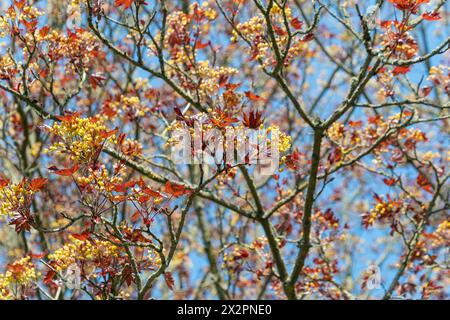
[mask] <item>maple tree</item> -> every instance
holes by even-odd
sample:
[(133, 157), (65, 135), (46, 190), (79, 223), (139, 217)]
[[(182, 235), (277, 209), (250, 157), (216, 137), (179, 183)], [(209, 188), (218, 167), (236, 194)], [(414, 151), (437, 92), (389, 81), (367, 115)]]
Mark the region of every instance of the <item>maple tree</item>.
[[(58, 0), (2, 0), (0, 24), (0, 299), (363, 299), (448, 299), (450, 227), (450, 139), (450, 62), (449, 4), (446, 0), (331, 1), (323, 0), (222, 0), (195, 1), (91, 0)], [(181, 135), (196, 141), (186, 149), (190, 162), (175, 161), (172, 153)], [(230, 144), (235, 162), (230, 163), (219, 147)], [(276, 170), (269, 172), (269, 164), (259, 161), (263, 155), (276, 160)], [(246, 142), (250, 148), (233, 147)]]

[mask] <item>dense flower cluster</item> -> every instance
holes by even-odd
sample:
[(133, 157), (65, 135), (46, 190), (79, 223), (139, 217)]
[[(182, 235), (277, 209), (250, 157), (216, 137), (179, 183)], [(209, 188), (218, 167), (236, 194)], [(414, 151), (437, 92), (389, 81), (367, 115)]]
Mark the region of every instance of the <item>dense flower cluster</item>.
[(83, 267), (84, 271), (89, 272), (94, 271), (96, 264), (103, 260), (108, 259), (106, 260), (117, 258), (121, 255), (121, 248), (108, 241), (104, 241), (92, 239), (79, 240), (72, 236), (66, 244), (61, 248), (55, 251), (48, 256), (51, 265), (59, 272), (63, 272), (71, 265), (75, 264)]
[(101, 164), (98, 169), (88, 168), (86, 175), (76, 175), (75, 179), (78, 185), (83, 191), (88, 192), (93, 192), (94, 190), (101, 193), (105, 193), (111, 196), (111, 192), (114, 190), (114, 186), (123, 182), (123, 174), (124, 168), (122, 167), (117, 170), (114, 175), (110, 174), (105, 165)]
[(238, 70), (234, 68), (226, 67), (211, 67), (209, 61), (199, 61), (196, 69), (191, 73), (199, 79), (202, 79), (196, 89), (200, 93), (202, 98), (205, 98), (216, 93), (219, 90), (222, 79), (228, 79), (234, 75), (238, 74)]
[(107, 101), (104, 106), (103, 113), (110, 115), (115, 115), (119, 114), (122, 115), (127, 116), (127, 119), (131, 120), (139, 118), (144, 116), (148, 112), (149, 108), (138, 96), (129, 96), (121, 95), (120, 97), (114, 100)]
[[(204, 116), (205, 121), (195, 123), (199, 127), (195, 130), (193, 126), (195, 118), (175, 122), (168, 128), (172, 133), (172, 137), (167, 140), (166, 144), (169, 146), (176, 145), (182, 141), (186, 141), (184, 135), (189, 134), (192, 148), (198, 153), (194, 156), (200, 156), (199, 153), (203, 152), (205, 148), (199, 148), (199, 144), (204, 146), (210, 143), (215, 143), (219, 150), (227, 150), (227, 148), (232, 148), (244, 152), (239, 155), (242, 161), (252, 161), (271, 154), (271, 150), (276, 149), (280, 156), (280, 159), (283, 160), (281, 156), (291, 148), (292, 138), (284, 132), (276, 125), (270, 125), (266, 126), (261, 123), (257, 128), (253, 129), (247, 128), (243, 122), (233, 126), (239, 120), (220, 112), (211, 111), (210, 116)], [(274, 140), (278, 144), (275, 146), (271, 145)], [(192, 123), (192, 127), (186, 126), (186, 123)], [(226, 140), (230, 138), (234, 140), (230, 142)], [(211, 151), (216, 152), (210, 149), (205, 152)]]
[(400, 162), (403, 158), (396, 152), (396, 148), (392, 147), (391, 142), (401, 143), (406, 149), (411, 150), (415, 149), (417, 144), (421, 142), (426, 142), (428, 139), (425, 133), (421, 130), (417, 128), (402, 128), (397, 136), (390, 136), (388, 133), (389, 128), (393, 126), (398, 125), (403, 122), (412, 115), (408, 110), (401, 114), (396, 114), (387, 118), (380, 116), (369, 117), (367, 126), (363, 127), (363, 121), (350, 121), (348, 126), (344, 126), (342, 123), (336, 122), (327, 130), (327, 135), (333, 144), (337, 146), (338, 150), (338, 157), (337, 162), (347, 159), (351, 159), (353, 155), (364, 148), (368, 148), (375, 142), (380, 139), (382, 140), (378, 147), (373, 151), (376, 157), (375, 162), (379, 162), (381, 154), (391, 154), (393, 161)]
[(386, 221), (390, 221), (401, 211), (403, 203), (402, 201), (394, 200), (388, 196), (386, 200), (379, 196), (375, 195), (376, 204), (374, 208), (368, 213), (363, 215), (363, 224), (366, 228), (372, 225), (377, 221), (385, 222)]
[(30, 211), (31, 203), (36, 193), (43, 189), (47, 182), (47, 179), (41, 178), (37, 178), (32, 180), (24, 179), (19, 183), (10, 183), (11, 180), (0, 178), (0, 216), (6, 216), (15, 217), (13, 223), (21, 230), (20, 226), (29, 230), (28, 219), (31, 220)]
[(102, 147), (108, 142), (114, 142), (114, 136), (117, 130), (108, 131), (105, 122), (106, 118), (97, 116), (89, 118), (82, 118), (79, 113), (74, 113), (60, 118), (60, 123), (55, 122), (49, 129), (50, 133), (57, 137), (58, 141), (51, 145), (46, 152), (62, 155), (66, 155), (73, 161), (81, 163), (89, 163), (97, 158)]
[[(209, 6), (208, 2), (203, 2), (201, 5), (194, 3), (189, 6), (189, 14), (181, 11), (172, 12), (167, 18), (168, 29), (165, 33), (164, 42), (164, 48), (168, 49), (170, 53), (170, 59), (168, 62), (169, 67), (168, 74), (179, 79), (181, 85), (202, 99), (206, 98), (217, 92), (220, 86), (221, 82), (238, 73), (237, 69), (229, 67), (220, 67), (212, 66), (208, 60), (197, 61), (197, 51), (206, 48), (210, 46), (210, 42), (202, 42), (203, 37), (209, 33), (209, 27), (208, 23), (216, 19), (218, 15), (216, 11)], [(155, 54), (157, 49), (150, 45), (150, 51)], [(156, 38), (159, 39), (160, 35)]]
[(430, 68), (430, 73), (428, 79), (429, 80), (436, 86), (442, 88), (446, 93), (448, 98), (450, 99), (450, 67), (442, 65), (438, 65), (440, 66), (434, 66)]
[(17, 72), (16, 66), (15, 66), (14, 62), (9, 55), (5, 55), (5, 56), (0, 57), (0, 79), (2, 80), (6, 80), (12, 78)]
[(31, 260), (32, 259), (28, 256), (19, 260), (7, 265), (6, 271), (4, 274), (0, 274), (0, 300), (9, 300), (21, 298), (26, 294), (26, 290), (30, 288), (37, 279), (37, 273), (34, 265)]
[(417, 42), (413, 37), (408, 31), (408, 27), (398, 22), (388, 21), (383, 24), (385, 31), (382, 36), (382, 39), (380, 44), (382, 48), (384, 48), (387, 56), (405, 60), (413, 58), (418, 52), (419, 48)]
[(0, 16), (0, 37), (5, 37), (9, 30), (15, 30), (15, 32), (20, 32), (19, 25), (24, 26), (27, 30), (32, 31), (36, 31), (37, 19), (38, 17), (43, 15), (44, 13), (36, 8), (32, 6), (25, 6), (23, 2), (21, 6), (17, 6), (15, 10), (14, 6), (10, 6), (9, 9)]
[[(277, 47), (282, 49), (286, 48), (287, 51), (283, 63), (286, 67), (296, 57), (301, 56), (306, 57), (310, 57), (314, 55), (313, 51), (309, 49), (308, 41), (312, 39), (312, 35), (291, 39), (291, 34), (302, 27), (302, 22), (297, 18), (293, 17), (291, 9), (287, 6), (284, 10), (275, 2), (270, 11), (270, 15), (272, 22), (272, 27)], [(260, 62), (262, 67), (268, 67), (276, 64), (276, 60), (273, 54), (273, 44), (269, 41), (268, 28), (265, 18), (260, 14), (253, 17), (249, 20), (245, 22), (237, 24), (230, 41), (235, 42), (241, 37), (251, 43), (251, 47), (248, 51), (251, 60), (256, 60)], [(286, 27), (286, 20), (292, 26)], [(291, 32), (288, 32), (287, 28), (292, 28)]]
[(435, 231), (430, 237), (432, 242), (432, 246), (435, 247), (444, 246), (448, 247), (450, 244), (450, 221), (448, 220), (444, 220), (444, 221), (440, 223), (437, 227)]
[[(208, 29), (206, 22), (211, 21), (217, 18), (217, 13), (214, 9), (210, 8), (208, 3), (205, 2), (201, 5), (195, 3), (191, 4), (189, 10), (189, 14), (179, 11), (172, 12), (167, 18), (167, 23), (169, 27), (165, 35), (165, 41), (164, 46), (170, 49), (171, 58), (170, 63), (179, 66), (182, 64), (187, 64), (187, 68), (191, 69), (195, 60), (194, 53), (199, 46), (196, 42), (197, 40), (191, 36), (190, 25), (193, 24), (193, 28), (199, 33), (207, 33)], [(155, 48), (149, 48), (154, 52)]]
[(47, 56), (53, 61), (58, 61), (62, 59), (70, 59), (72, 63), (68, 64), (75, 73), (77, 67), (82, 66), (88, 67), (93, 64), (100, 53), (99, 43), (95, 36), (83, 29), (78, 29), (73, 32), (69, 30), (64, 34), (54, 30), (50, 31), (45, 29), (40, 31), (37, 36), (37, 40), (47, 44), (46, 49)]

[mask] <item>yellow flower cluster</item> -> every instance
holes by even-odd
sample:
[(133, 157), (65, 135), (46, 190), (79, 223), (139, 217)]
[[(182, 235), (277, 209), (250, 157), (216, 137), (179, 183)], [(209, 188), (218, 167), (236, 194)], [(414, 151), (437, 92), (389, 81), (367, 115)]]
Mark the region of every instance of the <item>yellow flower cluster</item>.
[(436, 230), (433, 234), (434, 236), (432, 239), (432, 246), (435, 247), (443, 246), (443, 245), (448, 247), (448, 245), (450, 242), (450, 222), (449, 220), (445, 220), (439, 224)]
[[(189, 36), (188, 27), (190, 23), (190, 19), (188, 15), (181, 11), (175, 11), (168, 16), (167, 20), (167, 24), (169, 27), (166, 32), (164, 47), (172, 47), (171, 58), (169, 62), (174, 65), (186, 63), (190, 65), (193, 58), (191, 50), (178, 50), (178, 46), (184, 42), (188, 42)], [(157, 50), (151, 48), (154, 53)]]
[(331, 140), (336, 142), (340, 140), (344, 137), (345, 129), (344, 124), (336, 122), (334, 123), (333, 123), (327, 131), (327, 134), (328, 136)]
[(28, 256), (23, 258), (8, 265), (5, 273), (0, 275), (0, 300), (8, 300), (13, 299), (20, 298), (20, 294), (24, 292), (20, 290), (27, 289), (32, 283), (36, 281), (37, 277), (36, 271), (34, 265), (31, 261), (31, 258)]
[(237, 69), (229, 67), (211, 67), (208, 61), (200, 61), (198, 64), (196, 69), (192, 73), (192, 75), (195, 75), (200, 81), (198, 88), (199, 93), (201, 98), (205, 98), (210, 96), (218, 91), (219, 87), (220, 79), (228, 78), (239, 73)]
[(60, 59), (69, 58), (73, 61), (75, 59), (80, 61), (80, 63), (64, 63), (65, 71), (73, 73), (80, 71), (76, 69), (79, 65), (83, 65), (86, 70), (96, 62), (98, 62), (98, 57), (100, 53), (99, 42), (93, 34), (82, 29), (78, 29), (73, 32), (67, 31), (67, 34), (66, 34), (53, 29), (43, 33), (42, 30), (35, 31), (35, 35), (29, 34), (28, 35), (30, 43), (34, 37), (38, 43), (46, 43), (46, 50), (48, 55), (55, 61)]
[(248, 21), (238, 24), (236, 28), (240, 32), (233, 31), (233, 35), (231, 39), (232, 42), (237, 42), (239, 34), (245, 38), (252, 42), (252, 48), (248, 49), (248, 53), (251, 57), (252, 60), (256, 60), (260, 61), (262, 67), (267, 67), (271, 65), (273, 61), (268, 58), (270, 49), (270, 45), (265, 39), (264, 35), (265, 29), (265, 22), (263, 16), (255, 16)]
[(383, 36), (380, 45), (387, 50), (385, 50), (385, 55), (393, 57), (399, 59), (410, 59), (414, 57), (417, 53), (419, 49), (418, 45), (416, 41), (408, 32), (398, 33), (397, 30), (388, 29)]
[[(267, 135), (271, 134), (273, 136), (275, 133), (278, 137), (278, 149), (280, 153), (283, 153), (289, 150), (291, 146), (292, 142), (292, 140), (291, 136), (290, 136), (285, 133), (281, 131), (279, 127), (275, 125), (271, 125), (266, 129), (266, 133)], [(270, 139), (266, 142), (270, 145), (271, 140)]]
[[(147, 105), (140, 100), (138, 96), (126, 96), (122, 95), (117, 101), (110, 101), (107, 106), (110, 109), (115, 113), (120, 113), (125, 115), (132, 119), (139, 117), (143, 117), (149, 109)], [(139, 82), (137, 86), (140, 86)]]
[(40, 16), (44, 15), (44, 12), (41, 11), (36, 8), (37, 7), (31, 6), (25, 6), (22, 11), (19, 15), (19, 21), (31, 20), (36, 19)]
[(0, 216), (10, 215), (11, 216), (17, 208), (21, 207), (21, 206), (25, 205), (26, 198), (34, 195), (36, 191), (27, 189), (26, 190), (24, 180), (21, 183), (5, 185), (4, 187), (0, 186)]
[[(199, 21), (203, 15), (207, 21), (211, 21), (217, 18), (218, 14), (214, 9), (210, 8), (208, 2), (203, 2), (201, 6), (196, 2), (190, 4), (189, 15), (181, 11), (173, 11), (167, 18), (167, 22), (168, 28), (165, 35), (164, 47), (171, 48), (171, 58), (168, 63), (175, 65), (182, 64), (191, 65), (194, 60), (194, 50), (188, 46), (190, 45), (189, 28), (193, 20)], [(195, 28), (199, 27), (198, 33), (207, 33), (209, 27), (207, 24), (195, 25), (194, 27)], [(156, 52), (155, 48), (150, 45), (151, 52)], [(157, 42), (159, 41), (160, 35), (156, 37)]]
[(8, 21), (9, 17), (8, 16), (8, 12), (5, 16), (1, 15), (0, 16), (0, 38), (2, 38), (6, 36), (6, 32), (8, 29)]
[(123, 177), (121, 173), (125, 170), (122, 169), (112, 177), (106, 168), (105, 165), (101, 165), (98, 170), (94, 170), (91, 168), (88, 169), (88, 174), (85, 176), (78, 176), (75, 178), (78, 184), (84, 188), (88, 186), (93, 189), (99, 192), (105, 192), (109, 194), (113, 191), (114, 184), (119, 184), (123, 182)]
[[(265, 24), (264, 17), (260, 15), (253, 17), (248, 21), (241, 23), (238, 24), (236, 28), (242, 36), (247, 37), (258, 34), (262, 34), (264, 32), (265, 28)], [(233, 35), (231, 39), (232, 42), (236, 42), (238, 39), (239, 35), (237, 31), (233, 31)], [(267, 43), (266, 42), (266, 47), (268, 47)], [(260, 57), (264, 57), (264, 54), (263, 56)]]
[(0, 78), (1, 80), (5, 79), (9, 79), (13, 74), (15, 72), (16, 66), (14, 62), (10, 56), (9, 55), (5, 55), (1, 57), (0, 58)]
[(7, 33), (11, 26), (16, 25), (16, 20), (18, 17), (18, 21), (22, 23), (32, 20), (34, 20), (45, 13), (35, 7), (29, 6), (24, 6), (18, 16), (16, 12), (13, 7), (9, 7), (9, 9), (4, 12), (0, 12), (0, 37), (5, 37)]
[(216, 11), (210, 7), (210, 4), (206, 1), (204, 1), (201, 5), (201, 6), (196, 2), (192, 3), (190, 6), (190, 12), (200, 11), (200, 13), (205, 15), (207, 19), (211, 21), (216, 19), (218, 16), (218, 15), (217, 11)]
[[(197, 61), (197, 56), (196, 51), (208, 47), (207, 35), (210, 29), (208, 22), (217, 18), (218, 14), (215, 10), (210, 7), (208, 2), (205, 2), (200, 5), (196, 2), (190, 5), (189, 14), (180, 11), (176, 11), (170, 14), (167, 18), (167, 29), (164, 39), (164, 46), (170, 53), (168, 74), (172, 77), (179, 77), (182, 86), (189, 90), (199, 94), (202, 99), (218, 91), (220, 79), (226, 79), (231, 76), (238, 73), (237, 69), (225, 67), (219, 68), (210, 66), (209, 61)], [(156, 49), (150, 44), (150, 52), (156, 53)], [(201, 35), (198, 39), (191, 36), (193, 33)], [(160, 38), (159, 34), (156, 38)]]
[[(358, 152), (362, 148), (371, 146), (374, 142), (386, 134), (390, 126), (399, 125), (412, 115), (410, 111), (406, 111), (386, 118), (379, 116), (370, 117), (367, 124), (363, 125), (363, 121), (350, 121), (346, 124), (335, 122), (327, 131), (327, 136), (333, 143), (339, 146), (343, 157), (347, 158)], [(419, 129), (412, 129), (402, 128), (396, 138), (400, 140), (407, 148), (414, 148), (417, 143), (426, 142), (428, 139), (425, 133)], [(373, 152), (377, 155), (389, 152), (391, 143), (388, 139), (377, 147)], [(431, 160), (437, 156), (430, 153), (423, 154), (424, 159)]]
[(428, 80), (432, 81), (435, 85), (445, 88), (448, 88), (450, 85), (450, 66), (440, 65), (438, 67), (434, 66), (430, 68), (430, 72), (429, 75)]
[(132, 109), (134, 113), (134, 115), (132, 116), (141, 117), (145, 115), (145, 107), (141, 105), (140, 100), (138, 97), (134, 96), (132, 97), (123, 97), (122, 100), (122, 110), (123, 108), (126, 112), (127, 109)]
[[(22, 26), (26, 26), (26, 27), (34, 25), (37, 18), (45, 14), (43, 12), (32, 6), (24, 6), (18, 15), (13, 6), (12, 6), (5, 12), (0, 12), (0, 38), (4, 37), (10, 32), (11, 28), (22, 28)], [(30, 39), (33, 37), (32, 34), (27, 33), (25, 36)]]
[(133, 157), (134, 156), (138, 156), (142, 155), (142, 145), (139, 141), (131, 139), (125, 139), (123, 143), (121, 144), (120, 148), (122, 152), (125, 156)]
[(377, 203), (377, 204), (370, 212), (367, 222), (370, 226), (371, 225), (378, 219), (382, 219), (382, 218), (387, 216), (392, 213), (393, 209), (394, 211), (394, 206), (390, 203), (383, 201), (384, 202)]
[(244, 247), (236, 245), (230, 253), (224, 252), (223, 256), (223, 260), (222, 267), (223, 268), (229, 269), (235, 271), (239, 269), (239, 267), (243, 260), (247, 259), (250, 255), (249, 250)]
[(387, 97), (391, 97), (394, 93), (394, 77), (392, 71), (387, 69), (382, 70), (377, 73), (377, 79), (376, 84), (377, 84), (379, 88), (376, 94), (377, 99), (384, 102), (385, 101)]
[[(275, 57), (269, 53), (272, 44), (267, 41), (268, 37), (266, 33), (267, 25), (264, 17), (259, 14), (242, 23), (238, 24), (233, 32), (231, 39), (232, 42), (237, 42), (240, 36), (252, 43), (252, 47), (247, 51), (252, 60), (258, 60), (263, 68), (268, 67), (275, 63)], [(274, 34), (277, 45), (281, 49), (286, 48), (289, 41), (289, 34), (286, 29), (285, 25), (285, 21), (291, 21), (293, 17), (291, 9), (287, 7), (283, 9), (275, 3), (270, 10), (271, 20), (273, 24)], [(307, 57), (311, 57), (313, 52), (309, 50), (306, 42), (296, 38), (290, 43), (290, 47), (286, 56), (286, 60), (282, 62), (286, 67), (292, 59), (300, 55)]]
[(117, 246), (107, 241), (95, 240), (79, 240), (71, 236), (69, 243), (67, 243), (61, 248), (52, 253), (48, 257), (51, 262), (53, 267), (59, 272), (66, 270), (69, 266), (83, 262), (89, 268), (89, 263), (101, 260), (103, 258), (111, 258), (109, 257), (117, 258), (120, 254), (120, 248)]
[(94, 159), (102, 146), (107, 142), (115, 142), (114, 134), (110, 135), (105, 124), (106, 118), (98, 116), (90, 118), (83, 118), (76, 116), (70, 116), (67, 120), (63, 119), (60, 123), (55, 122), (53, 126), (50, 128), (50, 132), (54, 135), (58, 137), (60, 141), (56, 142), (43, 152), (52, 153), (63, 155), (68, 155), (72, 161), (77, 161), (81, 163), (88, 163)]

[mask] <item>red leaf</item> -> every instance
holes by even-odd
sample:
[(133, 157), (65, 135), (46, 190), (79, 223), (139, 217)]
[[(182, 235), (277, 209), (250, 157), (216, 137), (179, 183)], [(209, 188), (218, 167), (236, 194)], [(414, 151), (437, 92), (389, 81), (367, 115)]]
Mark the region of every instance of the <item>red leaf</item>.
[(176, 184), (173, 184), (169, 181), (167, 181), (165, 185), (165, 192), (175, 197), (178, 197), (191, 192), (191, 191), (185, 188), (184, 186)]
[(115, 129), (108, 131), (104, 131), (100, 133), (100, 136), (105, 139), (110, 137), (110, 136), (114, 135), (118, 132), (118, 128), (115, 128)]
[(395, 184), (396, 180), (395, 178), (388, 178), (390, 179), (385, 178), (384, 180), (383, 178), (383, 181), (386, 185), (391, 186)]
[(37, 29), (36, 28), (38, 22), (37, 20), (25, 21), (27, 20), (22, 20), (23, 23), (28, 31), (33, 32)]
[(18, 9), (22, 10), (25, 5), (25, 0), (14, 0), (14, 4)]
[(45, 178), (36, 178), (31, 181), (29, 186), (31, 191), (37, 191), (42, 190), (47, 183), (49, 181)]
[(426, 192), (433, 194), (432, 188), (433, 190), (433, 188), (431, 184), (426, 177), (419, 173), (416, 180), (417, 184), (423, 188)]
[(166, 283), (170, 290), (173, 290), (175, 282), (174, 283), (174, 279), (171, 273), (169, 272), (164, 272), (164, 278)]
[(249, 256), (249, 252), (245, 249), (239, 249), (238, 257), (242, 259), (248, 258)]
[(130, 286), (134, 281), (134, 274), (131, 267), (128, 265), (123, 269), (122, 274), (123, 278), (124, 278), (127, 285), (128, 286)]
[(124, 9), (128, 9), (132, 4), (135, 1), (133, 0), (115, 0), (115, 7), (119, 7), (123, 5), (124, 7)]
[(413, 11), (417, 10), (420, 5), (429, 2), (429, 0), (387, 0), (390, 2), (398, 9), (401, 10), (409, 10)]
[(141, 215), (139, 211), (136, 211), (131, 217), (131, 222), (135, 223), (136, 222), (137, 222)]
[(264, 120), (261, 113), (257, 111), (250, 111), (247, 116), (247, 114), (245, 113), (243, 113), (243, 121), (244, 126), (252, 129), (256, 129), (260, 127)]
[(221, 75), (219, 78), (218, 83), (219, 81), (219, 87), (222, 88), (225, 86), (226, 86), (227, 82), (229, 78), (229, 76), (227, 75)]
[[(285, 163), (287, 167), (293, 170), (298, 170), (299, 167), (300, 153), (296, 147), (292, 154), (286, 156), (286, 161)], [(278, 178), (275, 179), (278, 180)]]
[(146, 194), (152, 197), (158, 197), (162, 198), (163, 197), (162, 194), (156, 191), (154, 191), (149, 188), (144, 188), (142, 191)]
[(252, 101), (257, 101), (264, 100), (264, 99), (257, 95), (249, 91), (246, 91), (245, 94), (248, 99)]
[(49, 284), (52, 283), (52, 280), (56, 274), (56, 273), (57, 272), (52, 269), (50, 269), (46, 274), (43, 280), (44, 285), (45, 284)]
[(72, 112), (66, 111), (64, 116), (56, 116), (57, 119), (62, 122), (70, 122), (79, 117), (82, 113), (83, 112)]
[(125, 140), (126, 134), (122, 134), (124, 133), (120, 134), (117, 140), (118, 144), (121, 145), (122, 145)]
[(275, 25), (273, 25), (273, 28), (276, 34), (282, 36), (287, 35), (288, 33), (287, 31), (282, 28)]
[(383, 200), (379, 195), (375, 193), (373, 196), (373, 197), (377, 202), (378, 203), (382, 203), (383, 201)]
[(226, 117), (222, 119), (217, 119), (211, 118), (211, 122), (215, 125), (219, 127), (226, 127), (230, 125), (239, 121), (237, 118), (230, 117)]
[(432, 21), (436, 21), (442, 19), (439, 12), (437, 11), (433, 12), (427, 12), (422, 15), (423, 19), (425, 20)]
[(46, 253), (45, 252), (39, 253), (34, 253), (32, 252), (28, 255), (33, 259), (41, 259), (45, 257), (46, 255)]
[(10, 221), (9, 225), (15, 225), (15, 230), (18, 234), (19, 233), (24, 230), (30, 231), (30, 225), (27, 217), (22, 216), (20, 215)]
[(211, 42), (209, 41), (208, 41), (204, 43), (203, 43), (200, 41), (198, 41), (195, 46), (196, 49), (203, 49), (209, 46)]
[(298, 30), (302, 28), (303, 24), (303, 22), (301, 22), (298, 18), (294, 18), (291, 20), (291, 24), (293, 28)]
[(90, 238), (91, 232), (87, 230), (88, 231), (85, 231), (80, 234), (71, 234), (73, 238), (80, 240), (80, 241), (84, 241)]
[(138, 199), (139, 204), (140, 203), (144, 203), (150, 200), (150, 196), (146, 195), (142, 195), (144, 196), (140, 196)]
[(10, 180), (9, 179), (5, 179), (0, 177), (0, 188), (4, 188), (5, 187), (9, 184)]
[(380, 24), (380, 25), (383, 29), (387, 29), (391, 27), (390, 26), (394, 23), (393, 22), (392, 20), (384, 20), (386, 21), (382, 21)]
[(315, 37), (313, 33), (309, 33), (302, 37), (301, 41), (304, 42), (308, 42), (312, 41)]
[(241, 86), (241, 83), (227, 83), (225, 87), (226, 90), (234, 91), (236, 89), (240, 86)]
[(72, 176), (78, 169), (79, 167), (76, 163), (74, 166), (70, 168), (60, 169), (54, 166), (48, 168), (52, 173), (63, 176)]
[(128, 188), (134, 187), (134, 186), (136, 183), (136, 181), (130, 181), (128, 182), (123, 183), (119, 184), (115, 184), (113, 187), (113, 190), (117, 192), (126, 192)]
[(43, 27), (42, 27), (40, 31), (39, 32), (39, 33), (41, 37), (46, 37), (44, 36), (48, 35), (50, 29), (49, 26), (45, 26)]
[(353, 121), (351, 120), (348, 122), (350, 127), (357, 128), (363, 127), (362, 126), (362, 122), (361, 120), (357, 121)]
[(398, 66), (394, 68), (392, 72), (394, 76), (401, 74), (406, 74), (410, 71), (410, 67), (408, 66)]
[(98, 87), (104, 86), (103, 85), (103, 83), (106, 79), (107, 78), (102, 75), (97, 73), (98, 74), (92, 74), (89, 78), (89, 82), (92, 86), (94, 90), (95, 89)]
[(422, 92), (422, 97), (426, 97), (431, 93), (432, 89), (431, 87), (424, 87), (423, 89), (422, 87), (421, 94)]

